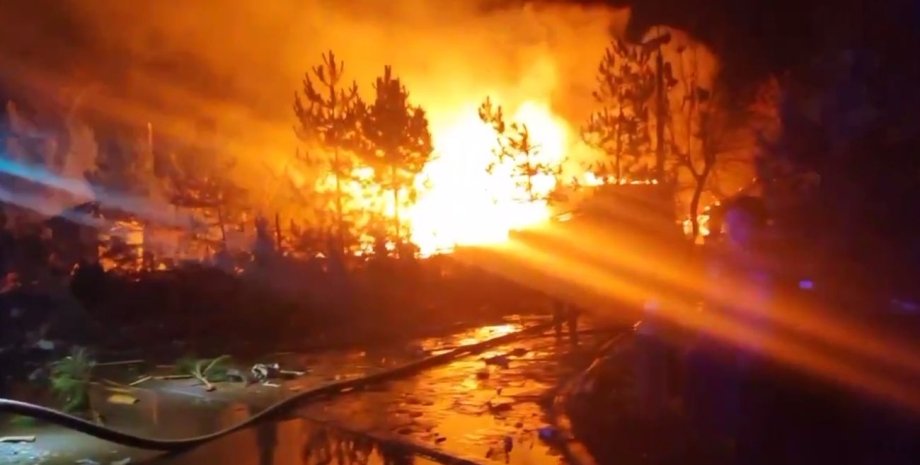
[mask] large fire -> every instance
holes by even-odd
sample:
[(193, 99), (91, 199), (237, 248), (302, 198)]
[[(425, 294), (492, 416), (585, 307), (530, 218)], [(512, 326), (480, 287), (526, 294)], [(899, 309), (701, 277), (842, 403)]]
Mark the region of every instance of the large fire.
[[(413, 202), (407, 202), (408, 195), (402, 194), (399, 215), (408, 239), (417, 246), (422, 256), (451, 251), (455, 246), (497, 244), (506, 241), (510, 231), (540, 223), (550, 218), (550, 208), (545, 200), (530, 201), (524, 187), (520, 185), (511, 160), (507, 160), (490, 167), (496, 161), (497, 133), (480, 119), (477, 110), (478, 105), (474, 102), (466, 107), (459, 107), (449, 112), (440, 112), (438, 122), (431, 126), (434, 149), (433, 157), (416, 179), (417, 199)], [(508, 113), (509, 119), (526, 125), (538, 149), (533, 161), (559, 167), (563, 162), (567, 148), (572, 140), (568, 123), (553, 113), (547, 104), (529, 99)], [(361, 167), (352, 174), (355, 180), (344, 184), (343, 188), (351, 191), (352, 208), (382, 213), (385, 217), (392, 218), (397, 214), (392, 196), (369, 183), (372, 174), (369, 168)], [(556, 178), (549, 175), (536, 175), (532, 180), (535, 197), (543, 197), (556, 187)], [(330, 176), (321, 180), (320, 190), (333, 191), (336, 181)], [(373, 246), (373, 238), (367, 235), (362, 238), (362, 250), (369, 251)]]
[[(511, 162), (505, 162), (490, 170), (489, 166), (495, 159), (493, 153), (496, 143), (496, 133), (479, 119), (475, 107), (459, 109), (452, 123), (432, 128), (437, 157), (425, 167), (419, 179), (420, 198), (408, 211), (412, 241), (418, 245), (423, 255), (448, 250), (457, 245), (489, 244), (503, 242), (511, 230), (536, 224), (549, 218), (549, 208), (545, 201), (526, 200), (527, 194), (516, 180)], [(540, 149), (536, 156), (537, 161), (559, 165), (563, 162), (569, 136), (567, 124), (551, 112), (548, 105), (528, 100), (511, 113), (513, 120), (527, 125)], [(551, 176), (538, 176), (533, 179), (535, 192), (541, 196), (555, 189), (556, 179)]]

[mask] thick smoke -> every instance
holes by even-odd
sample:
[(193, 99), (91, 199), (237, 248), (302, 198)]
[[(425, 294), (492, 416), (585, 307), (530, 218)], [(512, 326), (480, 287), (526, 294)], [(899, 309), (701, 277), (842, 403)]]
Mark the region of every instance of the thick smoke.
[(83, 46), (67, 70), (42, 75), (52, 83), (80, 78), (85, 84), (104, 83), (88, 101), (109, 115), (142, 125), (153, 119), (158, 130), (199, 142), (204, 137), (199, 120), (210, 120), (219, 150), (233, 154), (245, 164), (292, 154), (295, 144), (291, 103), (305, 71), (319, 62), (321, 53), (331, 49), (346, 62), (346, 72), (368, 93), (373, 79), (389, 64), (405, 81), (414, 100), (427, 108), (433, 124), (462, 108), (473, 109), (487, 94), (512, 106), (528, 98), (548, 101), (556, 112), (577, 124), (590, 109), (590, 94), (597, 62), (609, 40), (610, 26), (625, 19), (625, 12), (565, 5), (521, 5), (487, 8), (483, 1), (386, 1), (282, 0), (264, 3), (241, 0), (202, 0), (190, 2), (68, 2), (68, 24)]

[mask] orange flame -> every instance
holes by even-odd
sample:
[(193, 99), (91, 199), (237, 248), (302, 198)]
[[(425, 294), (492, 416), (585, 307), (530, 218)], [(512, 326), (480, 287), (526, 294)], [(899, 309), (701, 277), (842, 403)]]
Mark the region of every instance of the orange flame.
[[(456, 246), (496, 244), (506, 241), (510, 231), (547, 221), (550, 217), (549, 207), (545, 201), (524, 201), (528, 196), (524, 187), (517, 184), (512, 160), (504, 161), (489, 169), (496, 160), (497, 133), (479, 118), (476, 105), (459, 108), (442, 123), (431, 127), (435, 150), (432, 158), (416, 179), (417, 200), (413, 203), (404, 200), (398, 212), (410, 239), (419, 248), (419, 253), (424, 256), (452, 251)], [(534, 162), (560, 167), (572, 138), (567, 123), (552, 112), (546, 103), (526, 101), (514, 109), (511, 120), (527, 125), (538, 149)], [(352, 178), (341, 186), (353, 200), (350, 209), (379, 213), (387, 219), (396, 215), (393, 198), (372, 183), (374, 169), (360, 166), (353, 171)], [(534, 190), (539, 198), (555, 189), (557, 180), (551, 175), (536, 175), (533, 180)], [(328, 192), (335, 190), (335, 179), (331, 174), (319, 180), (316, 189)], [(374, 237), (366, 235), (360, 238), (360, 254), (369, 253), (373, 248)], [(408, 199), (408, 195), (401, 193), (400, 199)]]
[[(511, 161), (503, 162), (490, 171), (487, 167), (495, 160), (493, 152), (497, 142), (495, 131), (480, 121), (475, 106), (458, 112), (448, 125), (433, 128), (436, 158), (427, 165), (419, 178), (420, 196), (418, 202), (409, 209), (408, 216), (411, 226), (411, 238), (419, 247), (423, 255), (450, 250), (459, 245), (476, 245), (500, 243), (506, 240), (510, 231), (549, 220), (550, 212), (546, 201), (521, 201), (528, 195), (516, 182)], [(527, 100), (514, 110), (512, 119), (527, 125), (540, 149), (536, 155), (537, 161), (557, 166), (562, 164), (570, 136), (567, 124), (552, 112), (546, 104)], [(556, 178), (544, 174), (533, 179), (537, 196), (548, 194), (556, 187)]]

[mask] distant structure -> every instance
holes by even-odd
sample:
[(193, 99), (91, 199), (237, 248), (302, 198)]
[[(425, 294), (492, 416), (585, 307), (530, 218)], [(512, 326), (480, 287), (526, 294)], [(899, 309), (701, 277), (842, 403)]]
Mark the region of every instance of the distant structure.
[(135, 271), (144, 267), (154, 268), (161, 264), (163, 259), (173, 259), (181, 254), (180, 239), (182, 231), (176, 228), (144, 222), (132, 215), (116, 209), (107, 208), (97, 202), (86, 202), (67, 209), (45, 221), (43, 225), (50, 230), (50, 241), (61, 262), (73, 264), (83, 259), (93, 258), (99, 261), (105, 269), (119, 269)]

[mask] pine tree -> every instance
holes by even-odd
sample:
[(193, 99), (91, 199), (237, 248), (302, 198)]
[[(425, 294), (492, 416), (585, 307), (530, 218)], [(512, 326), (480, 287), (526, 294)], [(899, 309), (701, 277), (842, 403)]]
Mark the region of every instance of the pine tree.
[(315, 148), (313, 157), (305, 159), (313, 170), (331, 171), (335, 183), (334, 206), (337, 231), (337, 249), (342, 252), (347, 251), (348, 226), (345, 215), (346, 190), (342, 186), (351, 179), (354, 162), (350, 152), (355, 149), (359, 141), (358, 135), (360, 115), (364, 114), (364, 104), (359, 95), (357, 85), (354, 81), (349, 88), (344, 85), (344, 62), (337, 60), (333, 52), (322, 55), (322, 64), (313, 67), (304, 77), (302, 94), (295, 94), (293, 109), (298, 122), (296, 129), (298, 137), (305, 143)]
[(169, 190), (168, 199), (171, 205), (197, 213), (199, 218), (205, 221), (204, 227), (218, 226), (221, 242), (225, 247), (227, 238), (226, 229), (228, 224), (242, 224), (248, 209), (247, 191), (231, 180), (227, 174), (233, 170), (235, 161), (227, 159), (220, 160), (217, 154), (203, 152), (196, 150), (190, 150), (178, 159), (174, 158), (168, 177)]
[(591, 165), (587, 168), (607, 183), (612, 178), (619, 184), (629, 175), (648, 178), (650, 165), (649, 157), (653, 151), (650, 129), (651, 125), (650, 108), (655, 91), (655, 72), (650, 59), (650, 53), (642, 48), (629, 45), (620, 40), (615, 40), (606, 50), (597, 72), (597, 88), (592, 95), (601, 108), (592, 114), (582, 130), (582, 136), (586, 143), (598, 149), (605, 155), (604, 159)]
[(367, 145), (361, 152), (364, 158), (374, 169), (377, 182), (391, 192), (394, 205), (394, 224), (396, 243), (402, 242), (402, 233), (400, 221), (401, 192), (408, 192), (411, 198), (414, 194), (414, 181), (430, 158), (433, 150), (427, 117), (423, 109), (409, 103), (409, 93), (398, 77), (394, 77), (390, 66), (385, 66), (383, 75), (377, 78), (374, 86), (376, 98), (362, 118), (362, 129)]
[(497, 146), (494, 151), (495, 158), (488, 167), (490, 174), (499, 167), (507, 164), (511, 165), (515, 184), (524, 191), (524, 195), (516, 200), (522, 202), (549, 201), (553, 199), (552, 192), (541, 192), (537, 187), (535, 182), (538, 178), (547, 177), (557, 178), (561, 173), (561, 164), (555, 164), (540, 160), (541, 148), (539, 144), (534, 143), (527, 125), (519, 122), (506, 122), (502, 107), (494, 105), (488, 96), (480, 107), (479, 112), (480, 119), (495, 130), (497, 135)]

